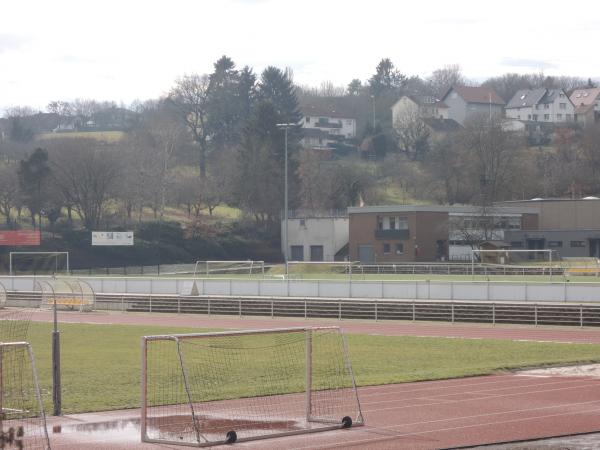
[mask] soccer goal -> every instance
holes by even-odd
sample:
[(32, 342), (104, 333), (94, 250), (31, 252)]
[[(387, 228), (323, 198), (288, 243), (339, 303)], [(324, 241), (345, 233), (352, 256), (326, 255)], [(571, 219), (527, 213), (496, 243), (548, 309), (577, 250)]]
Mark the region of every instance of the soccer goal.
[(142, 339), (142, 384), (141, 437), (143, 442), (175, 444), (200, 447), (344, 428), (363, 424), (363, 418), (344, 336), (339, 327), (298, 328), (158, 336), (147, 336)]
[[(484, 249), (473, 249), (471, 252), (471, 274), (476, 274), (476, 267), (483, 265), (509, 267), (519, 267), (524, 270), (523, 273), (535, 273), (533, 269), (538, 268), (540, 273), (552, 275), (553, 271), (553, 265), (557, 263), (560, 259), (560, 255), (555, 250), (549, 249), (496, 249), (492, 250)], [(519, 271), (510, 271), (517, 273)]]
[(69, 252), (10, 252), (9, 257), (9, 271), (10, 275), (30, 275), (45, 274), (49, 275), (58, 274), (69, 274)]
[(334, 278), (342, 276), (350, 276), (354, 273), (356, 273), (361, 263), (348, 261), (341, 262), (289, 261), (287, 264), (287, 274), (289, 278), (300, 278), (315, 277), (326, 278), (330, 277)]
[(40, 309), (53, 309), (54, 307), (65, 310), (90, 311), (94, 309), (95, 303), (95, 292), (88, 282), (79, 279), (71, 278), (57, 278), (41, 279), (34, 280), (34, 291), (41, 293), (41, 298)]
[(3, 284), (1, 282), (0, 285), (0, 308), (4, 308), (6, 306), (7, 298), (7, 293), (5, 288)]
[(50, 445), (46, 425), (46, 421), (38, 381), (34, 357), (30, 344), (26, 342), (0, 342), (0, 448), (9, 448), (35, 450), (50, 450)]
[(210, 276), (246, 275), (259, 275), (264, 276), (265, 270), (264, 261), (244, 260), (246, 261), (220, 261), (216, 260), (212, 261), (196, 261), (194, 268), (194, 277), (203, 275)]

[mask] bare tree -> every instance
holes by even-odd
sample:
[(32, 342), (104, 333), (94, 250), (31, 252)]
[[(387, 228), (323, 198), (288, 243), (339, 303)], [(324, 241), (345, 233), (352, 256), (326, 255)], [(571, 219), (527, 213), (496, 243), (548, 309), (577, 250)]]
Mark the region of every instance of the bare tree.
[(0, 212), (5, 218), (6, 225), (10, 228), (12, 226), (11, 213), (14, 207), (15, 209), (19, 203), (20, 194), (19, 187), (19, 180), (17, 174), (17, 166), (6, 164), (0, 164)]
[(168, 98), (178, 111), (181, 118), (193, 137), (194, 142), (198, 145), (200, 174), (203, 179), (206, 175), (206, 169), (209, 144), (209, 131), (207, 125), (209, 102), (209, 88), (210, 80), (207, 75), (190, 74), (183, 77), (176, 81), (175, 87), (171, 91)]
[(445, 90), (454, 85), (464, 85), (468, 82), (458, 64), (453, 64), (451, 65), (447, 65), (441, 68), (435, 70), (427, 80), (431, 90), (435, 95), (440, 96), (445, 92)]
[(100, 226), (105, 211), (106, 205), (121, 174), (122, 162), (121, 154), (111, 147), (106, 147), (91, 139), (72, 139), (56, 139), (51, 141), (48, 146), (54, 181), (65, 197), (81, 217), (87, 230)]
[(397, 138), (400, 149), (402, 151), (413, 160), (422, 159), (429, 149), (429, 140), (430, 134), (429, 129), (423, 120), (420, 116), (417, 108), (407, 108), (403, 113), (398, 115), (394, 124), (394, 131)]

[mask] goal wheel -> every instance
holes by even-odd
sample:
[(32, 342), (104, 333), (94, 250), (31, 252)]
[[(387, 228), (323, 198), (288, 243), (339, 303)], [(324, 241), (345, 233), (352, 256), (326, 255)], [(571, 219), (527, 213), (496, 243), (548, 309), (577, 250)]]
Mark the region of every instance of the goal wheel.
[(353, 422), (352, 421), (351, 417), (347, 416), (344, 416), (342, 420), (342, 428), (349, 428), (351, 427)]
[(235, 431), (231, 430), (232, 431), (228, 431), (226, 435), (226, 443), (231, 444), (236, 442), (237, 438), (237, 434)]

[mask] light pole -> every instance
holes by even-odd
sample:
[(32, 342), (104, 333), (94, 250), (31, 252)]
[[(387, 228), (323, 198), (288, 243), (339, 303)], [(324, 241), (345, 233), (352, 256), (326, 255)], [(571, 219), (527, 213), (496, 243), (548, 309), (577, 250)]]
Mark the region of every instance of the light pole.
[(375, 130), (375, 97), (373, 94), (370, 96), (372, 100), (372, 122), (373, 130)]
[(284, 219), (283, 236), (282, 243), (286, 277), (288, 273), (288, 129), (295, 126), (297, 124), (289, 123), (282, 123), (275, 125), (279, 128), (284, 130), (285, 141), (284, 152)]

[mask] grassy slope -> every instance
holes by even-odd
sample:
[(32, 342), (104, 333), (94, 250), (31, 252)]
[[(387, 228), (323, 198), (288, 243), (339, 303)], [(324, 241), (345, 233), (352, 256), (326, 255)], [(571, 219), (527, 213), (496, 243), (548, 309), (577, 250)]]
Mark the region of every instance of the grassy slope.
[[(490, 373), (503, 369), (550, 364), (600, 361), (600, 345), (516, 342), (505, 341), (349, 335), (350, 353), (358, 383), (364, 385), (457, 377)], [(140, 394), (140, 339), (142, 335), (175, 332), (197, 332), (201, 330), (185, 328), (170, 329), (165, 327), (61, 324), (63, 408), (65, 413), (138, 407)], [(51, 400), (51, 367), (50, 363), (51, 341), (51, 324), (41, 323), (31, 323), (30, 338), (36, 356), (44, 399), (49, 409)]]

